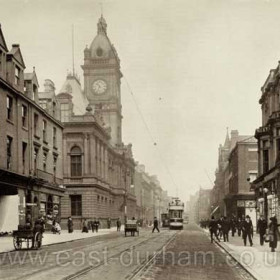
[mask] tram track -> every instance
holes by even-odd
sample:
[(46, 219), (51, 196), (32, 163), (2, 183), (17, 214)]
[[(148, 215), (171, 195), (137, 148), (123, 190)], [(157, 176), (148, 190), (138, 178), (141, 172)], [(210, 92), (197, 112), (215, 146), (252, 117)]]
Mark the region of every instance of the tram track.
[[(161, 247), (157, 253), (151, 256), (149, 256), (148, 260), (141, 264), (139, 268), (138, 268), (127, 276), (126, 279), (131, 280), (137, 279), (137, 278), (152, 262), (162, 251), (164, 247), (170, 243), (176, 237), (177, 233), (173, 235), (172, 235), (165, 244)], [(70, 280), (79, 279), (79, 278), (84, 276), (90, 272), (96, 269), (97, 269), (105, 264), (103, 260), (99, 265), (95, 266), (90, 266), (64, 278), (61, 280)], [(113, 255), (108, 258), (108, 261), (113, 260), (114, 260), (119, 257), (123, 253), (128, 251), (136, 247), (152, 241), (153, 240), (158, 238), (158, 236), (155, 236), (155, 237), (144, 240), (140, 242), (139, 242), (131, 247), (121, 251)]]
[[(99, 262), (98, 265), (90, 265), (85, 267), (78, 271), (68, 275), (67, 273), (75, 268), (72, 266), (68, 266), (69, 270), (65, 267), (67, 262), (71, 262), (73, 260), (73, 256), (75, 256), (75, 251), (78, 247), (82, 252), (89, 253), (94, 248), (98, 248), (100, 254), (104, 248), (105, 243), (109, 253), (116, 250), (120, 250), (113, 254), (108, 256), (107, 261), (114, 260), (123, 253), (130, 250), (133, 250), (137, 247), (148, 242), (153, 242), (159, 237), (156, 235), (149, 237), (150, 233), (143, 232), (144, 234), (138, 238), (141, 238), (140, 242), (134, 243), (138, 239), (129, 237), (125, 238), (119, 238), (115, 240), (106, 241), (102, 241), (102, 242), (93, 246), (87, 245), (72, 248), (60, 251), (57, 253), (71, 251), (70, 258), (65, 261), (58, 264), (56, 263), (54, 258), (49, 260), (47, 262), (45, 267), (38, 267), (38, 270), (34, 270), (35, 266), (31, 266), (29, 271), (25, 269), (24, 273), (19, 273), (20, 277), (15, 278), (12, 276), (6, 279), (18, 280), (49, 279), (46, 275), (53, 275), (57, 273), (58, 275), (55, 279), (65, 279), (63, 280), (77, 279), (91, 271), (97, 269), (103, 265), (104, 265), (104, 260), (100, 260), (100, 264)], [(49, 252), (49, 256), (54, 254), (58, 252)], [(89, 261), (88, 254), (86, 261)], [(125, 246), (125, 250), (121, 248)]]

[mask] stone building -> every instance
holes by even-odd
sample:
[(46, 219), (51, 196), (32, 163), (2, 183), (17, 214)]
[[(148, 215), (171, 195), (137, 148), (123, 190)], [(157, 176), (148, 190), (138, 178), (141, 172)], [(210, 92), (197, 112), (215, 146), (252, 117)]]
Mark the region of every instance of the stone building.
[(258, 156), (259, 160), (258, 171), (258, 177), (254, 182), (258, 214), (264, 215), (268, 219), (275, 215), (280, 220), (279, 198), (280, 192), (280, 112), (280, 98), (279, 100), (280, 85), (279, 81), (280, 75), (280, 68), (278, 64), (277, 68), (271, 70), (261, 90), (262, 94), (259, 103), (261, 104), (262, 116), (262, 126), (256, 129), (255, 136), (258, 141)]
[(9, 52), (0, 25), (0, 130), (0, 231), (9, 231), (17, 228), (18, 224), (25, 224), (26, 214), (30, 214), (33, 220), (37, 218), (40, 212), (46, 214), (60, 216), (60, 203), (64, 190), (61, 186), (63, 181), (62, 166), (62, 124), (44, 110), (39, 106), (38, 89), (38, 83), (35, 71), (28, 73), (24, 73), (25, 66), (19, 44), (14, 44)]
[(122, 140), (122, 113), (120, 84), (122, 75), (120, 69), (120, 61), (116, 52), (107, 35), (107, 24), (102, 15), (97, 24), (97, 33), (90, 46), (84, 50), (84, 63), (82, 67), (84, 75), (84, 90), (82, 90), (79, 78), (75, 73), (68, 74), (65, 82), (56, 98), (60, 105), (61, 119), (64, 125), (63, 139), (64, 167), (64, 182), (67, 192), (62, 202), (62, 225), (65, 226), (68, 216), (72, 216), (75, 228), (80, 228), (81, 222), (85, 219), (91, 220), (98, 217), (103, 227), (107, 224), (107, 220), (111, 219), (113, 223), (120, 217), (123, 221), (126, 217), (131, 218), (136, 215), (136, 199), (134, 195), (133, 182), (135, 164), (133, 158), (131, 144), (125, 146)]
[(254, 225), (256, 222), (256, 217), (255, 196), (250, 183), (256, 179), (258, 170), (257, 142), (254, 136), (239, 136), (237, 141), (231, 150), (228, 160), (228, 163), (225, 174), (225, 196), (224, 198), (226, 211), (225, 212), (228, 217), (240, 217), (248, 215), (250, 216)]
[(168, 204), (171, 200), (169, 196), (168, 197), (168, 192), (163, 190), (156, 176), (152, 176), (148, 174), (145, 170), (145, 166), (141, 164), (138, 164), (135, 169), (134, 180), (134, 192), (136, 197), (137, 209), (137, 218), (142, 221), (144, 225), (151, 225), (155, 216), (161, 221), (161, 214), (168, 213)]
[(251, 190), (251, 187), (248, 178), (252, 180), (257, 177), (257, 149), (255, 137), (248, 135), (239, 135), (238, 130), (232, 130), (230, 137), (227, 133), (224, 145), (220, 145), (219, 152), (218, 167), (216, 171), (216, 177), (213, 188), (211, 192), (211, 211), (210, 215), (220, 216), (237, 217), (241, 217), (248, 214), (252, 216), (252, 220), (256, 222), (256, 217), (254, 201), (254, 194)]

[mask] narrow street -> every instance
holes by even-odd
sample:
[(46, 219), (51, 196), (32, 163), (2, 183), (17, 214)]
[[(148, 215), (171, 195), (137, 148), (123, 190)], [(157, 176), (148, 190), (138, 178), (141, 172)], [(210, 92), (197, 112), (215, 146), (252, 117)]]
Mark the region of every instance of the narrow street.
[(163, 228), (160, 233), (151, 233), (150, 229), (141, 231), (139, 237), (124, 237), (123, 232), (119, 233), (115, 232), (106, 235), (49, 246), (44, 246), (40, 251), (16, 251), (0, 255), (0, 279), (25, 279), (32, 280), (38, 279), (42, 280), (47, 279), (137, 279), (145, 280), (160, 279), (190, 279), (194, 280), (209, 279), (254, 279), (219, 248), (215, 244), (211, 244), (207, 235), (197, 225), (186, 225), (183, 231), (171, 231)]

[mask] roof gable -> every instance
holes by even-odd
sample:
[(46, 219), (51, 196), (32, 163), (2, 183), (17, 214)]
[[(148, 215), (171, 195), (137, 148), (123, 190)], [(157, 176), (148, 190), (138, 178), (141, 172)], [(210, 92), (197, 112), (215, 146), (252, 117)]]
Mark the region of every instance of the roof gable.
[(1, 23), (0, 26), (0, 45), (8, 52), (7, 46), (5, 40), (1, 27)]
[(9, 53), (11, 56), (12, 54), (14, 58), (19, 64), (25, 68), (24, 60), (23, 59), (20, 48), (19, 44), (13, 44), (12, 47), (11, 51)]

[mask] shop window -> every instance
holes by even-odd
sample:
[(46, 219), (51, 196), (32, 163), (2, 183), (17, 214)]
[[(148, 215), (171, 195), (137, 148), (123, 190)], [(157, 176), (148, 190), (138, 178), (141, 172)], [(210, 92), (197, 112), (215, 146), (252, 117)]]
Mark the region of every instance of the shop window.
[(74, 216), (81, 216), (82, 214), (82, 196), (80, 195), (70, 195), (71, 205), (71, 215)]
[(82, 156), (81, 151), (79, 147), (76, 146), (71, 149), (71, 176), (73, 177), (78, 176), (82, 176)]

